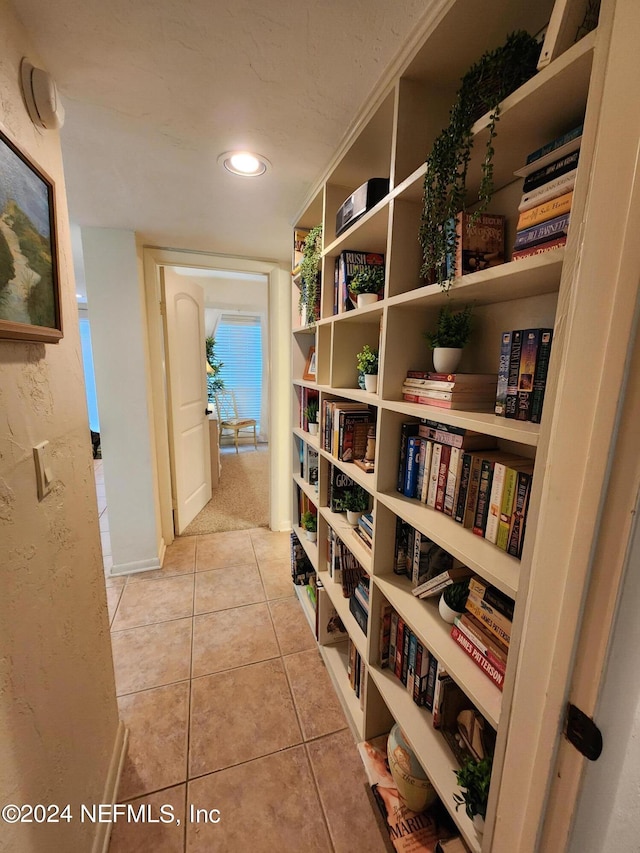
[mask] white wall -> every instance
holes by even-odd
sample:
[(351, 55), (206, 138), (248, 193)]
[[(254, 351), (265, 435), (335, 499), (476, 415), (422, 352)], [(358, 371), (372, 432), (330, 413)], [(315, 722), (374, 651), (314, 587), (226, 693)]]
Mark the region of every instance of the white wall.
[(148, 402), (149, 392), (149, 376), (146, 346), (146, 321), (141, 283), (139, 279), (137, 250), (133, 232), (118, 229), (82, 228), (82, 243), (101, 429), (105, 486), (113, 560), (112, 574), (117, 574), (157, 568), (161, 565), (163, 544), (157, 510), (151, 419)]
[[(0, 341), (0, 803), (69, 803), (77, 816), (80, 803), (102, 802), (112, 756), (117, 753), (119, 730), (90, 440), (84, 386), (64, 177), (58, 132), (36, 130), (27, 116), (19, 86), (21, 58), (26, 55), (38, 66), (38, 58), (7, 0), (0, 0), (0, 125), (4, 133), (55, 180), (56, 220), (60, 253), (60, 281), (64, 337), (57, 345)], [(97, 827), (77, 820), (55, 824), (0, 824), (0, 849), (22, 853), (90, 852)], [(32, 447), (42, 440), (49, 440), (54, 484), (52, 493), (38, 502)]]

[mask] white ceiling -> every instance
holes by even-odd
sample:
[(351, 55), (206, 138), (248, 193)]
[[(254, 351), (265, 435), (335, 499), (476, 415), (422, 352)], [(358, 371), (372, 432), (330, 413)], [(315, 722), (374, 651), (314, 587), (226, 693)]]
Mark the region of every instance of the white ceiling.
[[(240, 0), (20, 0), (14, 5), (38, 52), (41, 63), (55, 78), (67, 114), (62, 139), (71, 220), (80, 225), (125, 228), (137, 231), (148, 244), (289, 261), (291, 254), (291, 222), (313, 185), (321, 175), (355, 115), (430, 5), (431, 0)], [(229, 175), (217, 161), (219, 153), (238, 148), (255, 150), (268, 158), (274, 167), (263, 178), (251, 179)]]

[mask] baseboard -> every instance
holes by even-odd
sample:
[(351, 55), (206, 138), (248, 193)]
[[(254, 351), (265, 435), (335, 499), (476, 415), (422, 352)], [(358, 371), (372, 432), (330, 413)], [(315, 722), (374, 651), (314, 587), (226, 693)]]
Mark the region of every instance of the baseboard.
[[(118, 726), (111, 760), (101, 802), (114, 805), (117, 801), (118, 791), (127, 750), (129, 731), (120, 719)], [(111, 831), (113, 822), (103, 823), (98, 822), (91, 853), (108, 853)]]
[[(161, 568), (163, 559), (156, 557), (145, 560), (135, 561), (127, 563), (113, 564), (110, 571), (110, 575), (132, 574), (140, 572), (155, 570)], [(164, 557), (164, 553), (160, 556)]]
[(159, 554), (159, 558), (160, 568), (163, 565), (166, 554), (167, 546), (163, 537), (160, 543)]

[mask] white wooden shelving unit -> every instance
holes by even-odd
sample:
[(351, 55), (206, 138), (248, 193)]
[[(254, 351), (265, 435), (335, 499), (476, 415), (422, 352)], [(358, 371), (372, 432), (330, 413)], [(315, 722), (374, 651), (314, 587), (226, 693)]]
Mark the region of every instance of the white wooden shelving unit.
[[(535, 34), (550, 19), (552, 0), (536, 4), (499, 0), (489, 15), (483, 2), (441, 2), (420, 43), (410, 50), (401, 69), (380, 91), (354, 126), (296, 221), (297, 228), (324, 224), (321, 313), (315, 326), (299, 328), (297, 284), (293, 285), (292, 421), (294, 472), (301, 441), (319, 450), (319, 489), (316, 493), (295, 473), (293, 481), (295, 519), (298, 488), (306, 492), (318, 507), (318, 545), (303, 544), (367, 669), (364, 709), (348, 685), (344, 645), (320, 649), (358, 737), (373, 737), (398, 720), (467, 844), (473, 852), (534, 850), (535, 838), (523, 842), (518, 823), (503, 808), (518, 777), (518, 762), (537, 748), (527, 727), (527, 705), (542, 716), (555, 714), (551, 699), (539, 694), (541, 683), (529, 645), (532, 626), (541, 616), (531, 609), (531, 601), (549, 600), (551, 620), (557, 620), (562, 603), (555, 604), (552, 590), (564, 588), (567, 570), (543, 558), (550, 509), (563, 487), (549, 461), (555, 441), (554, 424), (570, 417), (558, 392), (559, 376), (575, 342), (565, 309), (587, 291), (588, 283), (578, 264), (583, 235), (614, 2), (603, 0), (599, 26), (503, 101), (495, 146), (494, 195), (490, 211), (506, 215), (506, 252), (513, 245), (522, 183), (513, 173), (532, 151), (583, 120), (585, 124), (567, 247), (456, 279), (447, 297), (435, 285), (424, 286), (420, 278), (421, 257), (418, 239), (424, 163), (433, 140), (445, 123), (452, 97), (470, 64), (520, 26)], [(396, 489), (401, 423), (426, 417), (496, 436), (500, 446), (535, 459), (532, 499), (524, 552), (521, 562), (419, 502), (405, 498)], [(447, 298), (457, 305), (474, 304), (475, 334), (463, 357), (462, 372), (497, 372), (501, 331), (550, 325), (555, 328), (551, 372), (542, 424), (521, 423), (482, 413), (434, 409), (402, 401), (400, 387), (408, 369), (431, 369), (430, 354), (422, 336)], [(480, 840), (463, 810), (455, 811), (455, 759), (442, 735), (433, 729), (429, 713), (415, 704), (399, 681), (377, 664), (382, 599), (390, 602), (498, 732), (485, 836)], [(395, 522), (398, 517), (420, 530), (517, 602), (504, 691), (500, 692), (452, 640), (433, 603), (414, 599), (408, 581), (393, 573)], [(299, 426), (300, 388), (317, 387), (321, 398), (366, 401), (376, 412), (376, 466), (373, 475), (335, 459)], [(333, 274), (335, 258), (346, 248), (386, 254), (385, 298), (367, 308), (333, 316)], [(371, 576), (369, 629), (366, 637), (349, 611), (348, 602), (326, 571), (327, 528), (332, 527)], [(374, 544), (370, 553), (341, 516), (327, 507), (329, 464), (336, 465), (370, 492), (375, 510)], [(348, 195), (369, 177), (390, 177), (390, 193), (339, 237), (335, 236), (335, 212)], [(380, 340), (379, 392), (374, 396), (358, 389), (354, 353)], [(469, 172), (472, 189), (482, 151), (487, 115), (473, 126), (477, 142)], [(309, 346), (317, 348), (317, 384), (301, 381)], [(533, 820), (543, 818), (544, 801), (538, 796)]]

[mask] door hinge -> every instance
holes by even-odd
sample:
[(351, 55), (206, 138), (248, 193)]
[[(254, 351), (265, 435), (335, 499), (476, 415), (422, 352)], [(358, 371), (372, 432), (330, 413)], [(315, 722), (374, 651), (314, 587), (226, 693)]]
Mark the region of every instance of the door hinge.
[(592, 718), (587, 717), (585, 713), (569, 702), (567, 709), (565, 728), (565, 734), (570, 743), (583, 755), (589, 760), (594, 761), (598, 759), (602, 751), (603, 743), (602, 735)]

